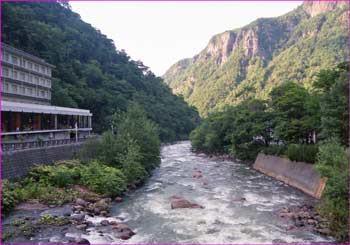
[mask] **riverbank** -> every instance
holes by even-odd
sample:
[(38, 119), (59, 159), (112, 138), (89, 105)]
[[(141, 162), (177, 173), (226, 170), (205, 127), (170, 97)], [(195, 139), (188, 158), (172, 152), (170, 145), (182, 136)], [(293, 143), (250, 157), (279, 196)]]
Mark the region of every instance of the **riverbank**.
[[(9, 226), (12, 222), (12, 229), (20, 230), (43, 219), (48, 222), (44, 224), (37, 224), (39, 231), (30, 238), (23, 237), (18, 238), (14, 236), (5, 242), (10, 243), (33, 243), (88, 242), (92, 244), (101, 243), (129, 243), (133, 244), (148, 243), (280, 243), (325, 243), (334, 242), (333, 238), (316, 232), (313, 225), (308, 223), (306, 219), (302, 218), (304, 205), (311, 206), (318, 201), (282, 183), (262, 174), (243, 164), (231, 161), (214, 159), (201, 154), (191, 153), (189, 141), (176, 144), (163, 146), (161, 156), (162, 162), (145, 184), (134, 190), (126, 192), (122, 202), (118, 199), (113, 200), (100, 198), (109, 206), (108, 210), (97, 215), (92, 212), (90, 207), (100, 200), (90, 200), (81, 196), (69, 204), (42, 209), (30, 210), (16, 210), (4, 219), (4, 230), (8, 231)], [(127, 241), (120, 238), (123, 231), (117, 229), (126, 229), (127, 235), (135, 233)], [(27, 225), (21, 224), (17, 219), (25, 220)], [(65, 224), (59, 217), (70, 222)], [(310, 216), (315, 216), (310, 208)], [(294, 223), (300, 219), (299, 224)]]

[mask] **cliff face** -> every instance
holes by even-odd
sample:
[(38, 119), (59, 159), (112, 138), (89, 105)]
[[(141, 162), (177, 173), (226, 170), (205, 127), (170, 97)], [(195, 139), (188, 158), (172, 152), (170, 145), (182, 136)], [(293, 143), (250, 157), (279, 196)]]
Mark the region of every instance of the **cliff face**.
[(215, 35), (201, 52), (193, 58), (183, 60), (171, 66), (164, 76), (165, 82), (178, 94), (182, 94), (189, 103), (197, 107), (204, 117), (208, 112), (221, 108), (227, 104), (234, 104), (248, 97), (266, 98), (271, 88), (287, 80), (295, 80), (308, 87), (315, 75), (320, 69), (330, 67), (346, 59), (347, 43), (347, 19), (345, 2), (321, 2), (306, 2), (296, 9), (280, 17), (274, 18), (261, 18), (242, 28)]

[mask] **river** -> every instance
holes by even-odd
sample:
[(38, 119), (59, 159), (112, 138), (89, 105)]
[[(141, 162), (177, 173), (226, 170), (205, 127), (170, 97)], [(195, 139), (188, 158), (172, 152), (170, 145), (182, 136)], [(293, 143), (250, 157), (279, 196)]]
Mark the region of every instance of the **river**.
[[(128, 243), (133, 244), (140, 243), (144, 244), (155, 243), (185, 243), (189, 244), (202, 243), (256, 243), (325, 243), (334, 242), (332, 238), (322, 236), (309, 229), (300, 229), (286, 230), (289, 222), (278, 216), (278, 211), (284, 207), (294, 205), (300, 205), (314, 200), (301, 192), (254, 170), (247, 165), (226, 160), (222, 160), (191, 152), (191, 143), (186, 141), (170, 145), (163, 146), (161, 153), (161, 166), (154, 171), (152, 176), (145, 185), (124, 198), (124, 202), (112, 205), (111, 217), (122, 217), (136, 234), (124, 242), (110, 234), (101, 234), (99, 226), (93, 227), (81, 234), (82, 237), (88, 239), (90, 243)], [(171, 209), (170, 198), (173, 194), (203, 206), (203, 209)], [(38, 243), (47, 241), (54, 242), (52, 233), (42, 234), (31, 239), (31, 243)], [(193, 174), (196, 169), (202, 171), (202, 178), (193, 178)], [(90, 220), (96, 224), (105, 218), (91, 217)], [(65, 236), (74, 236), (74, 234), (65, 234)], [(239, 200), (245, 197), (245, 201)]]
[[(306, 202), (312, 199), (299, 191), (260, 173), (243, 164), (235, 163), (231, 161), (221, 161), (212, 159), (204, 155), (198, 155), (191, 152), (190, 142), (182, 142), (172, 145), (164, 146), (161, 153), (162, 159), (160, 168), (156, 170), (145, 186), (135, 192), (122, 203), (114, 206), (111, 214), (125, 218), (129, 225), (137, 233), (127, 243), (254, 243), (311, 243), (328, 242), (332, 241), (308, 230), (300, 230), (286, 231), (287, 222), (279, 217), (276, 212), (285, 206), (296, 205)], [(177, 195), (204, 206), (204, 209), (171, 209), (170, 200), (171, 195)], [(109, 240), (93, 234), (85, 237), (93, 243), (119, 242), (116, 240)], [(204, 177), (197, 179), (192, 177), (195, 168), (202, 171)], [(231, 200), (243, 197), (246, 198), (245, 202), (235, 202)], [(202, 184), (207, 181), (207, 185)]]

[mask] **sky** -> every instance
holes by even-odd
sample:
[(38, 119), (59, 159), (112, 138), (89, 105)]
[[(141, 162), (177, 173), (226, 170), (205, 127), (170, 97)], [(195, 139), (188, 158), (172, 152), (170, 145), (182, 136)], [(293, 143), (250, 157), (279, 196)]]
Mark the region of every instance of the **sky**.
[(191, 2), (178, 1), (168, 2), (154, 1), (150, 2), (94, 1), (71, 1), (72, 10), (78, 13), (84, 21), (89, 23), (108, 37), (113, 40), (118, 50), (124, 49), (133, 60), (140, 60), (158, 76), (162, 76), (170, 66), (181, 59), (192, 57), (204, 49), (213, 35), (244, 26), (261, 17), (274, 17), (282, 15), (294, 9), (303, 2), (298, 1), (278, 2), (274, 1), (266, 2), (221, 2), (217, 1)]

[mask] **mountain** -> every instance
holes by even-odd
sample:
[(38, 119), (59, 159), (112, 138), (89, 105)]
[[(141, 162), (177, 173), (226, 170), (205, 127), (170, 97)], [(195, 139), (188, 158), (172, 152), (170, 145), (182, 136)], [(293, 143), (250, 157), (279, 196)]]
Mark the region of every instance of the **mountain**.
[(71, 10), (69, 4), (62, 2), (2, 2), (2, 41), (10, 45), (40, 57), (54, 65), (53, 76), (52, 104), (60, 106), (78, 107), (92, 110), (94, 130), (100, 132), (109, 128), (109, 117), (118, 110), (125, 111), (128, 105), (135, 102), (143, 107), (151, 120), (158, 124), (161, 140), (174, 140), (185, 138), (195, 126), (199, 119), (198, 113), (193, 107), (189, 107), (183, 98), (173, 95), (169, 87), (164, 84), (161, 78), (157, 77), (145, 66), (139, 61), (134, 61), (122, 50), (117, 50), (113, 41), (90, 25), (81, 20), (80, 16)]
[(234, 104), (251, 97), (266, 99), (272, 88), (286, 81), (294, 81), (301, 84), (305, 87), (309, 88), (315, 76), (321, 69), (333, 67), (340, 62), (347, 60), (347, 2), (310, 1), (304, 3), (294, 10), (282, 16), (274, 18), (261, 18), (242, 28), (223, 32), (214, 36), (203, 50), (192, 58), (182, 60), (171, 66), (163, 76), (165, 81), (175, 93), (183, 95), (186, 101), (197, 108), (202, 116), (206, 116), (210, 112), (222, 109), (225, 105)]

